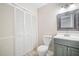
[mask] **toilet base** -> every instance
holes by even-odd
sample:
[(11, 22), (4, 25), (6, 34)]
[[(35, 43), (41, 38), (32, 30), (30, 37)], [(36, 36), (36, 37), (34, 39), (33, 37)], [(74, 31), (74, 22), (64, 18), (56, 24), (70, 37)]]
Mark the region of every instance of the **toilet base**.
[(49, 50), (47, 54), (47, 56), (54, 56), (54, 52)]
[(53, 51), (46, 51), (48, 52), (43, 52), (37, 54), (40, 56), (53, 56), (54, 55)]
[(44, 52), (40, 53), (39, 52), (39, 56), (47, 56), (47, 52), (42, 53)]

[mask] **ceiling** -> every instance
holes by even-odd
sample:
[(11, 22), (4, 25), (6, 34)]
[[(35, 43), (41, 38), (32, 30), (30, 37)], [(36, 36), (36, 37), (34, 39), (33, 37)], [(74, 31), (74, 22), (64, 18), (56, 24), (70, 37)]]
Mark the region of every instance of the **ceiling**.
[(48, 3), (16, 3), (19, 5), (25, 8), (32, 9), (30, 8), (35, 9), (36, 9), (41, 7), (47, 4)]
[[(28, 9), (32, 11), (35, 11), (39, 8), (43, 6), (49, 4), (47, 3), (15, 3), (18, 5), (26, 9)], [(68, 7), (66, 6), (73, 4), (71, 3), (57, 3), (55, 4), (59, 7)]]

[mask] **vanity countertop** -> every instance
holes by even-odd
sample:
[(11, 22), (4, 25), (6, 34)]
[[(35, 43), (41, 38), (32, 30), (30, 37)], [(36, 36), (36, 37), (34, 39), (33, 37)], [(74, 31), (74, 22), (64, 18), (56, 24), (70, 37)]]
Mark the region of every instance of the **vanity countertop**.
[(53, 37), (56, 38), (66, 40), (78, 41), (79, 41), (79, 36), (73, 35), (66, 36), (64, 35), (57, 35)]

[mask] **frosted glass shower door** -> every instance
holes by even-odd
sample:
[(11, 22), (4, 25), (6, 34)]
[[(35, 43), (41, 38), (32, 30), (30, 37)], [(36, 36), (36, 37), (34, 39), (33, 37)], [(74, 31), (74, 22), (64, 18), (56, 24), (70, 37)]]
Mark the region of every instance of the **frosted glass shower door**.
[(37, 24), (35, 17), (34, 19), (33, 15), (26, 13), (25, 12), (25, 16), (24, 19), (25, 17), (24, 22), (24, 43), (25, 41), (24, 46), (24, 52), (26, 53), (30, 51), (35, 47), (35, 43), (37, 42), (36, 35), (37, 31), (37, 27), (36, 22)]
[(33, 15), (28, 12), (28, 14), (26, 10), (26, 13), (24, 10), (24, 12), (18, 9), (15, 9), (15, 14), (16, 12), (15, 16), (16, 14), (15, 19), (16, 17), (15, 22), (15, 37), (16, 35), (15, 40), (15, 55), (20, 55), (18, 56), (23, 55), (25, 55), (35, 47), (35, 43), (37, 42), (36, 35), (37, 30), (36, 23), (37, 22), (35, 18), (33, 18)]
[(24, 52), (24, 12), (20, 11), (19, 9), (15, 9), (15, 14), (16, 12), (15, 16), (16, 15), (15, 19), (16, 17), (15, 22), (15, 55), (20, 55), (18, 56), (23, 55), (24, 55), (23, 50)]
[(27, 13), (25, 13), (24, 26), (24, 37), (25, 35), (24, 39), (25, 37), (24, 42), (25, 42), (24, 45), (24, 52), (26, 52), (26, 53), (32, 49), (33, 42), (31, 41), (33, 40), (32, 35), (32, 15)]

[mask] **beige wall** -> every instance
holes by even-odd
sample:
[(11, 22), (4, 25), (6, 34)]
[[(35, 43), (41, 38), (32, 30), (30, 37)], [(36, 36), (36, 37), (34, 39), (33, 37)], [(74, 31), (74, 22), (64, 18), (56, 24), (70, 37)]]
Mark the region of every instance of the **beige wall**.
[(14, 28), (13, 30), (14, 24), (13, 26), (14, 20), (13, 21), (14, 17), (13, 18), (14, 14), (13, 13), (14, 9), (8, 5), (4, 4), (0, 4), (0, 55), (10, 55), (8, 56), (15, 54), (13, 53), (14, 49), (13, 51), (14, 47), (13, 46), (13, 42), (14, 30), (13, 32)]
[(56, 18), (56, 11), (58, 10), (56, 6), (56, 4), (48, 4), (38, 9), (38, 32), (39, 44), (42, 44), (43, 35), (46, 34), (50, 34), (55, 35), (57, 31)]

